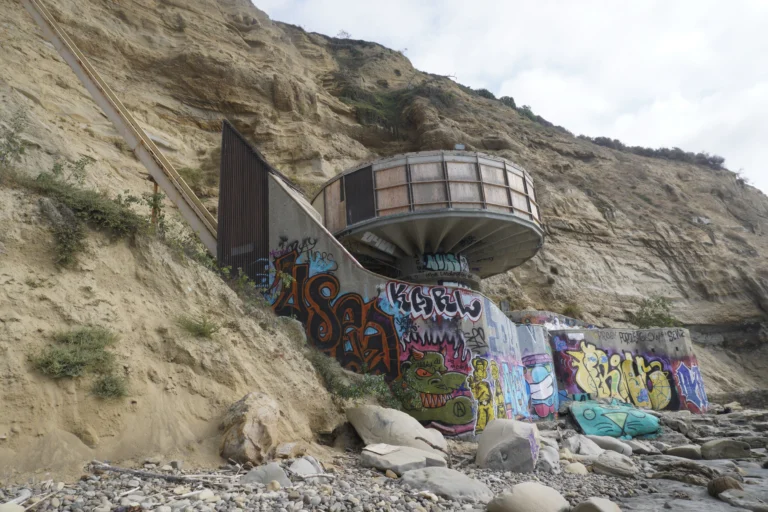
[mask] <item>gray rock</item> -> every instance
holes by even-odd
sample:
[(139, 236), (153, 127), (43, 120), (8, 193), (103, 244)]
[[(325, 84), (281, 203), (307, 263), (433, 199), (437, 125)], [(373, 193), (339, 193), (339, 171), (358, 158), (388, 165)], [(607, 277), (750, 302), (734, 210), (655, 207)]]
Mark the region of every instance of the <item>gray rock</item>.
[(698, 460), (702, 459), (701, 447), (697, 445), (684, 445), (682, 446), (678, 446), (667, 449), (664, 453), (668, 455), (694, 460)]
[(427, 466), (426, 458), (423, 451), (408, 447), (398, 447), (397, 450), (384, 454), (377, 453), (367, 450), (362, 451), (360, 459), (361, 464), (365, 467), (372, 467), (382, 471), (391, 470), (400, 475), (410, 470), (423, 468)]
[(749, 445), (745, 443), (728, 439), (717, 439), (704, 443), (701, 447), (701, 451), (702, 457), (709, 460), (716, 459), (726, 459), (749, 458), (751, 455), (751, 450)]
[(607, 499), (595, 497), (592, 497), (573, 508), (570, 512), (621, 512), (620, 507), (615, 503)]
[(433, 449), (429, 444), (415, 438), (420, 437), (431, 441), (437, 437), (428, 431), (414, 418), (406, 413), (396, 410), (373, 405), (364, 405), (347, 409), (346, 414), (349, 421), (353, 426), (366, 445), (383, 443), (398, 446), (408, 446), (443, 455), (440, 451)]
[(487, 511), (492, 512), (567, 512), (570, 508), (568, 501), (554, 489), (536, 482), (524, 482), (515, 485), (509, 490), (497, 496), (488, 504)]
[(425, 428), (424, 434), (426, 434), (425, 440), (426, 439), (436, 446), (443, 450), (447, 450), (448, 446), (447, 441), (443, 435), (439, 430), (432, 428)]
[(0, 504), (0, 512), (24, 512), (26, 508), (22, 506), (14, 503), (8, 503), (4, 504)]
[(633, 449), (623, 442), (616, 438), (607, 436), (595, 436), (589, 435), (585, 436), (604, 450), (611, 450), (630, 457), (633, 453)]
[(622, 440), (622, 442), (628, 445), (633, 450), (633, 454), (642, 455), (648, 455), (652, 454), (654, 455), (662, 453), (658, 449), (648, 442), (639, 440)]
[(288, 469), (292, 474), (296, 474), (305, 478), (302, 480), (312, 483), (316, 483), (322, 480), (319, 478), (311, 478), (311, 475), (323, 474), (324, 472), (322, 467), (314, 457), (310, 456), (305, 456), (294, 461)]
[(493, 419), (485, 428), (478, 440), (478, 447), (476, 457), (476, 464), (481, 468), (521, 472), (533, 472), (535, 468), (540, 446), (538, 430), (535, 424), (521, 422), (510, 419)]
[(400, 479), (401, 483), (417, 490), (427, 490), (439, 496), (456, 501), (487, 503), (493, 498), (493, 493), (485, 484), (453, 469), (438, 467), (429, 467), (405, 472)]
[(629, 457), (613, 451), (604, 451), (597, 459), (593, 465), (593, 470), (595, 473), (618, 476), (628, 477), (635, 476), (638, 472), (637, 468)]
[(564, 447), (569, 449), (573, 454), (577, 454), (596, 457), (603, 453), (604, 450), (593, 441), (584, 435), (577, 434), (563, 440), (561, 444)]
[(550, 446), (542, 445), (540, 449), (536, 469), (553, 474), (559, 474), (561, 470), (559, 459), (559, 453), (557, 449)]
[(586, 475), (589, 473), (585, 465), (579, 462), (574, 462), (565, 466), (564, 471), (568, 473), (580, 475)]
[(719, 494), (718, 498), (734, 507), (740, 507), (755, 512), (768, 512), (768, 504), (762, 500), (744, 491), (735, 489), (729, 489)]
[(259, 483), (265, 485), (274, 480), (275, 480), (283, 487), (288, 487), (292, 486), (292, 483), (278, 463), (273, 462), (268, 464), (257, 467), (248, 472), (241, 480), (242, 483)]

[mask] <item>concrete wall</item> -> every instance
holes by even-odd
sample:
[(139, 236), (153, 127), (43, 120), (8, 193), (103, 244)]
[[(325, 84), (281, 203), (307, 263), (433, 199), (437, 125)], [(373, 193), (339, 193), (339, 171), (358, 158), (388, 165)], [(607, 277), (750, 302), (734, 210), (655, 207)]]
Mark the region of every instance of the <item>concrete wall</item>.
[[(406, 410), (419, 420), (450, 435), (480, 433), (490, 420), (499, 417), (531, 420), (555, 417), (558, 405), (558, 380), (554, 374), (559, 365), (567, 372), (573, 371), (576, 357), (568, 353), (579, 346), (578, 340), (564, 337), (561, 344), (550, 345), (545, 328), (540, 325), (515, 325), (489, 298), (471, 290), (419, 285), (391, 280), (365, 270), (309, 212), (306, 205), (296, 201), (279, 178), (269, 175), (270, 255), (264, 269), (265, 295), (277, 314), (295, 317), (303, 323), (310, 343), (351, 370), (383, 374), (394, 386), (413, 391), (413, 401), (405, 404)], [(576, 386), (586, 378), (568, 376), (560, 380), (568, 387), (565, 396), (583, 394)], [(598, 331), (567, 331), (582, 336)], [(625, 348), (621, 341), (612, 341), (610, 347)], [(595, 338), (592, 343), (602, 347), (606, 343)]]
[(694, 412), (704, 412), (707, 407), (707, 398), (688, 330), (678, 328), (663, 329), (631, 330), (624, 329), (576, 330), (549, 331), (550, 341), (554, 354), (555, 367), (560, 393), (560, 400), (583, 399), (587, 397), (614, 398), (642, 407), (657, 409), (688, 409)]
[(560, 314), (548, 311), (532, 310), (515, 310), (511, 311), (504, 309), (506, 301), (502, 301), (501, 306), (505, 313), (513, 322), (521, 324), (533, 324), (542, 325), (550, 330), (554, 330), (578, 328), (595, 328), (597, 327), (577, 319)]

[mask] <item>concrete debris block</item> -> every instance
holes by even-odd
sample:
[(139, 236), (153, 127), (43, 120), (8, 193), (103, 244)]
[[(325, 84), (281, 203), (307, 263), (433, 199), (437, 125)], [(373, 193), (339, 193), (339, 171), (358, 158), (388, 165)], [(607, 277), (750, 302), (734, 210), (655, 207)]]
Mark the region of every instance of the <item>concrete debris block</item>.
[(488, 424), (479, 438), (476, 459), (476, 464), (481, 468), (520, 472), (534, 472), (541, 446), (538, 430), (535, 424), (522, 422), (510, 419), (495, 419)]
[(573, 474), (583, 475), (587, 475), (589, 472), (585, 465), (579, 462), (573, 462), (565, 466), (564, 471)]
[(730, 459), (747, 458), (751, 457), (751, 451), (750, 446), (746, 443), (729, 439), (716, 439), (705, 443), (701, 447), (701, 453), (703, 458), (708, 460), (719, 459)]
[(407, 447), (403, 447), (402, 449), (398, 448), (387, 453), (378, 453), (367, 450), (362, 451), (360, 460), (363, 467), (372, 467), (384, 471), (390, 470), (399, 475), (411, 470), (423, 468), (427, 465), (425, 458), (420, 450)]
[(570, 508), (570, 504), (559, 492), (552, 488), (536, 482), (525, 482), (515, 485), (509, 490), (497, 496), (488, 504), (487, 512), (567, 512)]
[(346, 414), (349, 421), (353, 426), (366, 445), (382, 443), (397, 446), (408, 446), (442, 455), (440, 451), (433, 448), (423, 441), (416, 439), (420, 437), (427, 439), (435, 438), (434, 434), (428, 432), (416, 419), (404, 412), (373, 405), (364, 405), (347, 409)]
[(702, 459), (701, 447), (697, 445), (684, 445), (667, 449), (664, 453), (668, 455), (694, 460), (698, 460)]
[(745, 491), (736, 489), (730, 489), (719, 494), (718, 498), (734, 507), (738, 507), (755, 512), (768, 512), (768, 503), (757, 497)]
[(279, 408), (277, 403), (266, 394), (253, 391), (231, 406), (224, 418), (220, 427), (223, 433), (220, 449), (221, 456), (226, 459), (231, 459), (241, 463), (250, 462), (254, 464), (259, 464), (268, 459), (276, 440), (276, 433), (279, 416)]
[(604, 451), (597, 459), (593, 465), (593, 471), (596, 473), (616, 476), (629, 477), (635, 476), (638, 470), (630, 458), (626, 456), (613, 451)]
[(604, 498), (593, 497), (579, 504), (570, 511), (572, 512), (621, 512), (620, 508), (616, 503)]
[(273, 462), (268, 464), (260, 466), (249, 471), (242, 479), (242, 483), (257, 483), (265, 485), (269, 484), (272, 481), (276, 481), (284, 487), (290, 487), (292, 484), (285, 472), (278, 463)]
[(744, 490), (740, 482), (731, 476), (721, 476), (713, 479), (708, 483), (707, 488), (709, 495), (713, 497), (718, 497), (723, 492), (730, 489)]
[(620, 440), (616, 438), (608, 436), (599, 436), (589, 435), (585, 436), (604, 450), (611, 450), (627, 456), (632, 456), (633, 452), (631, 447)]
[(417, 469), (405, 472), (400, 479), (402, 483), (417, 491), (428, 491), (442, 497), (456, 501), (486, 503), (493, 499), (493, 493), (485, 484), (458, 471), (449, 468), (437, 467), (429, 467), (421, 469)]

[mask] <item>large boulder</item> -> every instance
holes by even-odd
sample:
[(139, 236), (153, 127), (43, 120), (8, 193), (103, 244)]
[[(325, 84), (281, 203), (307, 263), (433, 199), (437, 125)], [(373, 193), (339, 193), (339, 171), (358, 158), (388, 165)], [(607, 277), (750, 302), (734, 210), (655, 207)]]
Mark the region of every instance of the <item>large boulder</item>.
[(242, 463), (260, 464), (269, 458), (277, 440), (276, 434), (279, 417), (279, 408), (277, 403), (268, 395), (258, 392), (252, 392), (233, 404), (226, 413), (219, 428), (223, 433), (220, 449), (221, 456), (225, 459), (230, 459)]
[(347, 409), (346, 414), (349, 421), (353, 426), (366, 445), (377, 444), (386, 444), (398, 446), (408, 446), (443, 455), (439, 450), (435, 450), (428, 443), (416, 438), (423, 438), (433, 444), (437, 444), (432, 440), (437, 440), (434, 432), (428, 431), (413, 417), (403, 412), (374, 405), (364, 405)]
[(719, 459), (727, 459), (750, 458), (751, 454), (750, 446), (746, 443), (729, 439), (717, 439), (704, 443), (701, 447), (701, 453), (703, 458), (708, 460)]
[(510, 419), (493, 419), (484, 429), (478, 440), (478, 447), (476, 457), (476, 464), (481, 468), (520, 472), (534, 472), (540, 449), (540, 442), (538, 430), (535, 424), (522, 422)]
[(497, 496), (488, 504), (487, 512), (567, 512), (570, 508), (568, 501), (554, 489), (536, 482), (524, 482), (515, 485), (509, 490)]
[(614, 437), (606, 436), (600, 436), (588, 435), (587, 438), (592, 441), (604, 450), (610, 450), (629, 456), (633, 455), (633, 451), (631, 447), (625, 443)]
[(410, 487), (415, 490), (424, 490), (429, 491), (439, 496), (456, 501), (487, 503), (493, 498), (493, 493), (485, 484), (453, 469), (441, 467), (427, 467), (427, 468), (411, 470), (404, 473), (400, 480), (402, 484)]
[(626, 456), (613, 451), (607, 450), (602, 453), (593, 464), (593, 472), (608, 475), (626, 477), (631, 477), (637, 475), (638, 470), (630, 458)]
[(719, 494), (718, 498), (734, 507), (749, 510), (753, 512), (768, 512), (768, 503), (744, 490), (730, 489)]

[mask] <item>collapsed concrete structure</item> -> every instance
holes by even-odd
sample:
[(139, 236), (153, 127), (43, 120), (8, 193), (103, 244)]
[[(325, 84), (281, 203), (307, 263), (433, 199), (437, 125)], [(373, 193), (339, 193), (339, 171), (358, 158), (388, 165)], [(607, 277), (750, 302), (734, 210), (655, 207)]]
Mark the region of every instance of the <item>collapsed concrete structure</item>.
[[(473, 281), (466, 278), (460, 285), (414, 283), (375, 273), (363, 266), (338, 238), (354, 237), (353, 247), (359, 253), (378, 254), (359, 245), (382, 246), (382, 240), (400, 250), (408, 244), (419, 249), (406, 257), (422, 259), (425, 252), (441, 248), (387, 238), (383, 229), (366, 238), (364, 229), (352, 229), (345, 199), (326, 188), (314, 201), (323, 211), (318, 212), (227, 123), (224, 127), (221, 175), (219, 264), (244, 269), (263, 289), (264, 296), (277, 314), (295, 317), (304, 324), (309, 342), (350, 370), (383, 374), (392, 385), (416, 391), (418, 399), (404, 405), (406, 411), (422, 422), (449, 435), (480, 433), (493, 418), (555, 419), (560, 402), (588, 397), (616, 398), (644, 408), (706, 410), (706, 398), (690, 340), (686, 329), (623, 330), (583, 329), (548, 331), (544, 325), (514, 323), (496, 304), (478, 292), (465, 287)], [(321, 221), (331, 222), (330, 209), (346, 213), (347, 223), (333, 235)], [(461, 269), (449, 275), (434, 273), (430, 279), (462, 281)], [(400, 213), (400, 222), (407, 222), (409, 211), (419, 220), (421, 213), (412, 207)], [(406, 265), (392, 265), (393, 272), (408, 272)], [(444, 180), (434, 180), (433, 186), (446, 187)], [(461, 262), (462, 253), (452, 253)], [(439, 209), (450, 209), (446, 202)]]

